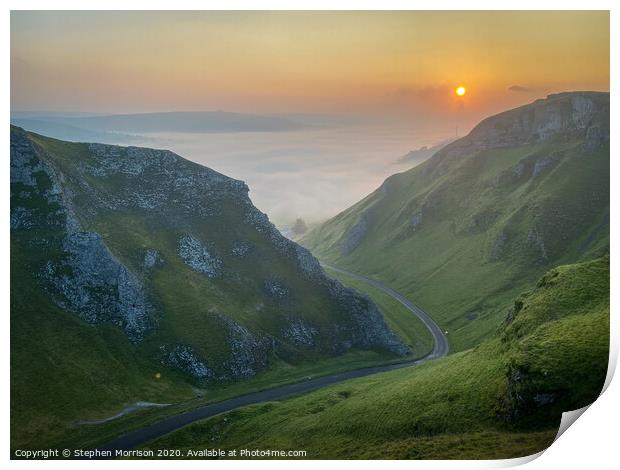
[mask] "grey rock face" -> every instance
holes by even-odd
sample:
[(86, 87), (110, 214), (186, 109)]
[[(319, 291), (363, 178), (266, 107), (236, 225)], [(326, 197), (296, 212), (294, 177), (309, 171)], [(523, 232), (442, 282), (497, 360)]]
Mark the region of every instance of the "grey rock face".
[(532, 171), (532, 177), (534, 178), (538, 176), (541, 172), (552, 165), (556, 161), (553, 155), (549, 155), (540, 159), (535, 162), (534, 167)]
[(472, 234), (484, 232), (488, 230), (492, 226), (493, 222), (497, 219), (498, 213), (492, 210), (488, 209), (484, 209), (470, 217), (465, 229), (466, 233)]
[(219, 320), (228, 329), (228, 343), (230, 346), (230, 352), (229, 359), (224, 363), (225, 375), (221, 376), (221, 380), (246, 378), (254, 376), (260, 370), (266, 367), (268, 362), (268, 351), (272, 342), (267, 338), (261, 338), (256, 336), (246, 328), (228, 317), (219, 314)]
[[(22, 129), (11, 128), (11, 148), (10, 152), (11, 168), (11, 230), (24, 230), (47, 226), (65, 226), (70, 230), (76, 230), (77, 222), (71, 210), (64, 203), (59, 184), (59, 179), (53, 169), (40, 158), (38, 150), (27, 137)], [(39, 196), (45, 201), (48, 207), (32, 207), (26, 202), (35, 196)], [(16, 187), (20, 188), (19, 193), (13, 194)], [(39, 184), (45, 180), (45, 184)]]
[[(94, 163), (81, 163), (79, 170), (82, 188), (89, 196), (93, 209), (114, 210), (139, 208), (149, 213), (160, 213), (173, 207), (173, 215), (180, 220), (188, 216), (207, 217), (217, 215), (221, 209), (219, 202), (226, 198), (235, 197), (242, 198), (249, 191), (243, 182), (229, 178), (208, 168), (192, 164), (170, 151), (99, 144), (88, 144), (88, 149)], [(104, 179), (113, 177), (122, 182), (114, 193), (107, 191), (99, 191), (85, 183), (86, 176)]]
[(501, 258), (504, 251), (505, 246), (508, 239), (507, 234), (502, 230), (495, 239), (489, 257), (489, 261), (497, 261)]
[(318, 331), (317, 329), (305, 323), (299, 319), (297, 319), (292, 321), (289, 327), (283, 330), (282, 334), (284, 338), (299, 346), (311, 347), (315, 345), (315, 335), (317, 335)]
[(474, 145), (480, 148), (488, 148), (510, 146), (546, 140), (560, 133), (578, 130), (584, 130), (593, 125), (599, 125), (601, 119), (609, 105), (609, 96), (601, 93), (568, 93), (564, 94), (550, 95), (544, 100), (540, 100), (530, 105), (505, 112), (482, 121), (468, 136)]
[(584, 149), (593, 150), (609, 141), (609, 93), (589, 92), (576, 92), (550, 95), (545, 99), (487, 118), (479, 124), (466, 136), (446, 146), (427, 162), (424, 173), (439, 176), (449, 169), (446, 163), (462, 156), (493, 148), (512, 147), (541, 142), (561, 135), (584, 133)]
[(543, 261), (547, 259), (547, 252), (542, 234), (535, 228), (531, 228), (528, 232), (527, 241), (534, 245), (538, 249), (540, 253), (540, 257)]
[(96, 176), (107, 176), (117, 174), (122, 174), (133, 177), (142, 175), (146, 170), (155, 166), (163, 166), (171, 164), (175, 162), (177, 158), (175, 154), (169, 151), (139, 148), (135, 147), (123, 147), (110, 145), (91, 143), (89, 146), (90, 153), (97, 160), (97, 165), (90, 168), (90, 173)]
[(161, 346), (160, 348), (162, 365), (180, 370), (200, 380), (207, 380), (214, 377), (214, 372), (200, 359), (192, 348), (186, 345), (178, 345), (174, 346)]
[(345, 351), (353, 347), (359, 347), (363, 349), (370, 349), (374, 347), (383, 348), (397, 355), (406, 355), (408, 350), (387, 326), (382, 315), (375, 304), (369, 297), (343, 285), (336, 281), (329, 280), (329, 290), (338, 300), (341, 305), (346, 307), (349, 312), (353, 321), (347, 325), (335, 327), (341, 332), (346, 331), (350, 339), (333, 346), (336, 351)]
[(556, 396), (555, 394), (547, 393), (540, 393), (534, 395), (533, 400), (538, 406), (544, 406), (552, 403), (556, 401)]
[(21, 206), (12, 207), (12, 224), (14, 228), (28, 229), (35, 228), (34, 218), (37, 217), (37, 225), (48, 230), (54, 227), (55, 233), (53, 240), (44, 237), (37, 242), (45, 246), (57, 244), (62, 253), (61, 258), (48, 262), (39, 274), (55, 302), (67, 310), (75, 313), (81, 318), (91, 324), (110, 322), (122, 328), (132, 341), (139, 341), (155, 323), (153, 308), (147, 300), (142, 283), (131, 271), (113, 256), (97, 233), (82, 231), (71, 204), (71, 191), (61, 191), (63, 179), (45, 160), (23, 131), (19, 129), (11, 129), (11, 150), (12, 184), (20, 184), (30, 187), (30, 194), (40, 195), (48, 206), (37, 215)]
[(295, 256), (297, 263), (299, 267), (306, 275), (310, 279), (322, 279), (326, 276), (320, 265), (319, 261), (305, 248), (299, 245), (295, 244)]
[(109, 321), (122, 328), (132, 341), (138, 341), (142, 339), (146, 331), (154, 325), (153, 309), (146, 298), (143, 286), (137, 277), (132, 273), (111, 254), (98, 234), (93, 232), (77, 232), (68, 236), (63, 245), (67, 257), (60, 263), (48, 263), (43, 276), (52, 285), (58, 305), (76, 313), (84, 320), (92, 324)]
[(421, 208), (416, 211), (412, 217), (411, 222), (411, 227), (414, 231), (415, 230), (419, 227), (422, 222), (423, 218), (423, 212)]
[(354, 251), (362, 242), (368, 230), (368, 224), (367, 219), (364, 214), (363, 214), (355, 224), (348, 231), (342, 244), (341, 252), (343, 255), (347, 255)]
[(165, 345), (160, 347), (162, 364), (186, 373), (199, 380), (207, 382), (227, 382), (252, 377), (268, 365), (268, 355), (271, 343), (269, 338), (256, 336), (246, 328), (225, 315), (216, 314), (214, 318), (226, 332), (227, 343), (229, 350), (226, 360), (213, 363), (211, 367), (193, 348), (187, 345)]
[(11, 209), (10, 220), (10, 226), (12, 230), (22, 229), (26, 229), (31, 228), (34, 224), (33, 219), (33, 215), (31, 211), (23, 207), (15, 207)]
[(179, 256), (183, 259), (186, 264), (196, 271), (203, 273), (212, 278), (218, 277), (221, 273), (222, 267), (222, 261), (217, 257), (210, 253), (204, 245), (197, 239), (190, 235), (185, 235), (179, 241)]
[(282, 235), (270, 221), (267, 215), (255, 208), (247, 198), (246, 204), (245, 221), (255, 228), (257, 232), (264, 234), (275, 248), (282, 253), (288, 254), (291, 250), (294, 243)]
[(524, 162), (518, 162), (513, 168), (513, 175), (516, 179), (520, 179), (523, 175), (525, 170), (525, 166)]
[(236, 242), (235, 242), (231, 250), (232, 254), (239, 257), (243, 257), (249, 253), (251, 249), (251, 245), (249, 242), (243, 241), (238, 241)]
[(158, 264), (163, 262), (161, 256), (157, 250), (151, 248), (146, 251), (144, 258), (143, 264), (144, 270), (149, 270), (153, 268)]
[(593, 114), (596, 112), (597, 104), (589, 94), (574, 94), (571, 98), (572, 112), (570, 118), (571, 124), (578, 128), (585, 128), (590, 124)]
[(10, 173), (10, 180), (12, 184), (20, 184), (31, 187), (37, 187), (37, 181), (34, 174), (41, 172), (46, 172), (46, 168), (38, 158), (34, 147), (31, 142), (27, 139), (24, 132), (20, 130), (11, 129), (11, 150)]
[(610, 130), (604, 126), (600, 125), (594, 125), (587, 128), (585, 139), (583, 146), (585, 151), (593, 151), (604, 145), (609, 144), (610, 136)]
[(265, 290), (270, 296), (279, 299), (283, 299), (289, 296), (289, 289), (281, 281), (273, 279), (269, 279), (264, 282), (264, 286)]

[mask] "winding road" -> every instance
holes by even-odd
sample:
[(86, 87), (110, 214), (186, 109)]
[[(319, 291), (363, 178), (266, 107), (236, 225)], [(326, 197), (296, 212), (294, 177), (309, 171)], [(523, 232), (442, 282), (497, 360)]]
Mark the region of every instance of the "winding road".
[(355, 279), (363, 281), (384, 292), (392, 297), (403, 305), (421, 320), (432, 334), (434, 342), (434, 347), (430, 354), (422, 358), (426, 361), (447, 355), (449, 351), (449, 343), (447, 337), (444, 332), (430, 316), (423, 310), (411, 302), (404, 296), (379, 282), (373, 279), (322, 263), (322, 266), (339, 273), (344, 274)]
[(446, 335), (428, 314), (397, 292), (375, 280), (328, 265), (322, 265), (332, 270), (365, 282), (385, 292), (403, 305), (421, 320), (432, 334), (434, 341), (433, 350), (427, 355), (421, 358), (380, 366), (351, 370), (274, 388), (237, 397), (203, 406), (171, 417), (121, 436), (97, 448), (100, 451), (128, 450), (137, 447), (196, 421), (204, 419), (245, 406), (289, 397), (295, 395), (312, 391), (346, 380), (394, 370), (419, 364), (447, 355), (449, 350), (449, 345)]

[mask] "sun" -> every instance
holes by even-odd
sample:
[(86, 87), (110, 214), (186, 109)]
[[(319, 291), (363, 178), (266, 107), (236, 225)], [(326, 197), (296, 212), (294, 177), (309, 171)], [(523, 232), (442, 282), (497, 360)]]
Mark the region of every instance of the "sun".
[(463, 96), (466, 94), (467, 90), (464, 86), (458, 86), (455, 90), (456, 95), (459, 96)]

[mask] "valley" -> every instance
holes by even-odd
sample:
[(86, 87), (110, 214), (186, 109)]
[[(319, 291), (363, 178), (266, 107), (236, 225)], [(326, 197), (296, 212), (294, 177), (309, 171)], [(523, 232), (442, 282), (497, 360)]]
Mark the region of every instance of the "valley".
[[(422, 164), (388, 178), (376, 191), (328, 221), (309, 230), (297, 243), (285, 238), (251, 202), (246, 184), (164, 150), (66, 142), (11, 127), (11, 364), (12, 448), (47, 446), (113, 449), (174, 447), (187, 451), (215, 444), (224, 449), (243, 447), (305, 448), (309, 458), (451, 458), (450, 449), (457, 444), (466, 458), (509, 458), (543, 450), (553, 440), (561, 412), (596, 400), (606, 373), (609, 332), (609, 94), (582, 92), (559, 94), (486, 119), (464, 137), (446, 145)], [(168, 404), (160, 407), (135, 407), (136, 402)]]
[(311, 459), (357, 458), (362, 459), (502, 459), (520, 457), (540, 452), (550, 445), (556, 435), (562, 411), (581, 408), (597, 398), (606, 376), (609, 338), (609, 257), (585, 263), (556, 268), (540, 279), (536, 287), (515, 300), (513, 308), (496, 333), (475, 348), (421, 365), (352, 380), (295, 398), (248, 406), (196, 423), (146, 445), (144, 449), (173, 448), (186, 451), (214, 447), (226, 450), (238, 448), (303, 449)]

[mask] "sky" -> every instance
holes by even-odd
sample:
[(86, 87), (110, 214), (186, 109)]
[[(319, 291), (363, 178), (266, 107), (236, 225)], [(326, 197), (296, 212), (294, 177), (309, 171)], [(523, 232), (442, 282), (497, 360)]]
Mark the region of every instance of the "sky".
[[(11, 12), (11, 111), (50, 113), (125, 113), (220, 110), (244, 113), (317, 113), (361, 117), (362, 126), (306, 132), (145, 136), (145, 145), (164, 147), (248, 183), (253, 202), (277, 222), (286, 223), (300, 216), (311, 222), (332, 216), (370, 193), (389, 175), (407, 168), (393, 163), (408, 151), (464, 133), (485, 117), (557, 92), (576, 90), (609, 91), (609, 12), (518, 12), (431, 12), (169, 12)], [(455, 95), (457, 85), (468, 89), (462, 98)]]
[[(538, 95), (554, 91), (580, 89), (609, 90), (609, 14), (604, 12), (289, 12), (13, 12), (11, 13), (12, 110), (80, 111), (113, 113), (220, 109), (242, 112), (291, 112), (383, 113), (392, 115), (429, 111), (438, 113), (463, 112), (479, 115), (525, 102)], [(452, 90), (461, 83), (469, 89), (465, 98), (456, 101)]]

